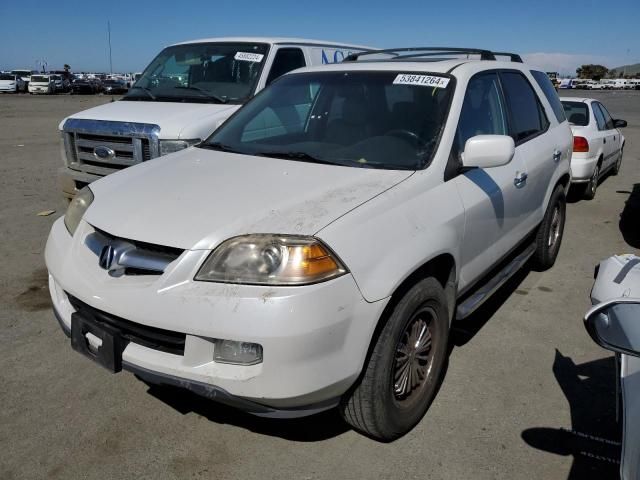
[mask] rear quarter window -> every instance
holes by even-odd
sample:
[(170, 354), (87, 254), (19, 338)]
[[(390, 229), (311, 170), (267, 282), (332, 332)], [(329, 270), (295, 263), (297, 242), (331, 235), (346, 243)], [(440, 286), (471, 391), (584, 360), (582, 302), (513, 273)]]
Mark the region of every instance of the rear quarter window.
[(531, 73), (539, 87), (540, 87), (551, 106), (558, 122), (561, 123), (567, 120), (563, 106), (552, 83), (546, 73), (538, 71), (531, 71)]

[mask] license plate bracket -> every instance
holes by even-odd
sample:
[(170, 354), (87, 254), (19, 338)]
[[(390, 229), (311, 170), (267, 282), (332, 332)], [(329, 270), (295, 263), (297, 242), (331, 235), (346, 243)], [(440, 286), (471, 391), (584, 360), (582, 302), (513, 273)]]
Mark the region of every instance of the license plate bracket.
[[(74, 312), (71, 317), (71, 344), (73, 349), (93, 360), (111, 372), (116, 373), (122, 370), (122, 352), (129, 342), (121, 334), (119, 330), (107, 324), (97, 322), (94, 318), (84, 313)], [(101, 345), (95, 348), (90, 344), (86, 334), (91, 334), (101, 340)]]

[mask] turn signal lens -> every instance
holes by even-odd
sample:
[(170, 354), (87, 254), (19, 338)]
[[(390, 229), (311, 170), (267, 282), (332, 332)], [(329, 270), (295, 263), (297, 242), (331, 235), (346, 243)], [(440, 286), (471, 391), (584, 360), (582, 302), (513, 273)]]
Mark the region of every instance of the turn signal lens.
[(589, 151), (589, 145), (588, 140), (584, 137), (578, 136), (574, 136), (573, 148), (573, 152), (578, 152), (585, 153)]

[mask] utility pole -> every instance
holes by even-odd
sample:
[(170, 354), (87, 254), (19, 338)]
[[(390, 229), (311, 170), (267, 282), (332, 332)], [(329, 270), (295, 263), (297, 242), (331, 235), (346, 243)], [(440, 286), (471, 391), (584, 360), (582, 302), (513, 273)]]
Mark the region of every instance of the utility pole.
[(110, 27), (110, 23), (109, 19), (107, 23), (108, 27), (108, 35), (109, 53), (110, 73), (113, 74), (112, 62), (112, 58), (111, 39)]

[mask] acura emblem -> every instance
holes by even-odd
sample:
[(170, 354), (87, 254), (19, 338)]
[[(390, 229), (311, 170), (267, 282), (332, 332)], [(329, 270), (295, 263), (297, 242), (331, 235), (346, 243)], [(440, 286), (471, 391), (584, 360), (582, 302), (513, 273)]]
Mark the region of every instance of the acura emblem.
[(112, 245), (105, 245), (102, 249), (99, 259), (99, 265), (102, 269), (106, 270), (110, 270), (112, 266), (114, 258), (115, 250)]
[(100, 160), (110, 160), (114, 158), (115, 156), (115, 151), (112, 149), (105, 146), (97, 146), (96, 148), (95, 146), (93, 153), (96, 158)]

